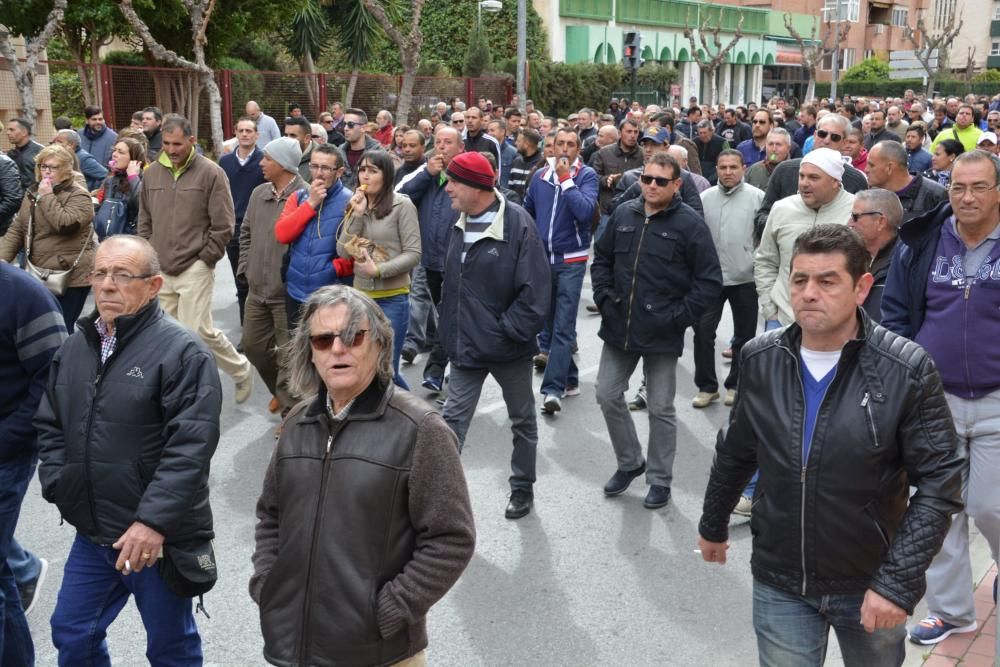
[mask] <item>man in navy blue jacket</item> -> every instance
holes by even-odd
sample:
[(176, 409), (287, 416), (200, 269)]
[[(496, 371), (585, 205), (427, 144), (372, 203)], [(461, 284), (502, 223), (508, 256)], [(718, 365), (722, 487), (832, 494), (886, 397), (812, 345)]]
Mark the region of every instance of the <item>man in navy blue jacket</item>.
[[(265, 182), (260, 163), (264, 153), (256, 146), (258, 133), (256, 121), (245, 116), (237, 122), (236, 130), (237, 146), (235, 150), (222, 156), (218, 162), (228, 178), (233, 199), (235, 212), (235, 232), (227, 244), (226, 251), (235, 277), (239, 261), (239, 245), (240, 231), (251, 193), (258, 186)], [(245, 278), (236, 278), (237, 295), (241, 326), (244, 318), (245, 304), (249, 288)]]
[(561, 409), (561, 397), (579, 395), (578, 369), (572, 358), (572, 350), (576, 337), (576, 319), (588, 255), (599, 190), (598, 176), (592, 168), (583, 164), (579, 157), (581, 145), (579, 137), (573, 129), (564, 128), (557, 131), (554, 144), (555, 166), (548, 165), (536, 172), (528, 187), (524, 207), (534, 218), (548, 257), (551, 276), (551, 302), (547, 319), (548, 357), (541, 389), (544, 398), (542, 410), (544, 414), (553, 414)]
[(509, 202), (494, 189), (495, 172), (481, 153), (464, 153), (452, 159), (446, 171), (449, 180), (446, 189), (455, 211), (461, 213), (457, 223), (449, 229), (445, 262), (443, 294), (440, 312), (440, 332), (453, 369), (443, 416), (463, 446), (487, 375), (492, 375), (501, 387), (514, 433), (510, 482), (511, 496), (504, 516), (515, 520), (531, 512), (537, 445), (537, 429), (532, 386), (531, 356), (537, 351), (535, 339), (549, 311), (549, 272), (545, 252), (530, 216), (521, 207)]
[(4, 608), (3, 625), (0, 635), (0, 665), (34, 665), (33, 644), (13, 573), (7, 563), (24, 494), (33, 475), (37, 459), (36, 431), (31, 422), (46, 386), (50, 362), (67, 335), (59, 305), (50, 292), (36, 279), (6, 263), (0, 262), (0, 411), (0, 608)]
[(882, 326), (923, 346), (937, 364), (963, 452), (968, 453), (964, 494), (967, 508), (954, 516), (943, 546), (926, 573), (928, 617), (909, 630), (912, 642), (928, 645), (940, 642), (953, 633), (974, 632), (977, 628), (969, 552), (969, 517), (990, 544), (992, 559), (997, 560), (1000, 541), (1000, 357), (995, 339), (1000, 329), (1000, 180), (1000, 159), (981, 150), (962, 154), (953, 164), (949, 201), (901, 226), (882, 299)]

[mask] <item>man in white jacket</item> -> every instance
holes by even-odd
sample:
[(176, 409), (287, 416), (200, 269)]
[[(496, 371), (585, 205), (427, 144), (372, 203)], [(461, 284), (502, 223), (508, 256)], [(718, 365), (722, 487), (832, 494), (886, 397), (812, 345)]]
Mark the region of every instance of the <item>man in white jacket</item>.
[(786, 326), (795, 320), (790, 302), (789, 280), (790, 264), (794, 244), (799, 235), (817, 224), (825, 223), (844, 224), (849, 220), (855, 196), (843, 189), (842, 182), (845, 166), (839, 152), (829, 148), (818, 148), (811, 151), (801, 161), (798, 180), (798, 194), (776, 201), (768, 217), (756, 255), (754, 273), (760, 309), (766, 329)]
[(724, 384), (726, 390), (725, 405), (732, 405), (735, 399), (740, 364), (739, 355), (742, 345), (754, 337), (756, 330), (758, 306), (754, 273), (753, 216), (765, 196), (762, 190), (743, 182), (745, 168), (743, 156), (737, 149), (726, 149), (721, 152), (717, 160), (718, 184), (701, 193), (705, 221), (711, 233), (721, 264), (723, 279), (723, 289), (720, 295), (710, 304), (694, 332), (695, 382), (699, 390), (692, 403), (695, 408), (704, 408), (720, 397), (716, 371), (715, 350), (716, 331), (721, 319), (725, 302), (729, 302), (733, 318), (734, 330), (732, 366)]

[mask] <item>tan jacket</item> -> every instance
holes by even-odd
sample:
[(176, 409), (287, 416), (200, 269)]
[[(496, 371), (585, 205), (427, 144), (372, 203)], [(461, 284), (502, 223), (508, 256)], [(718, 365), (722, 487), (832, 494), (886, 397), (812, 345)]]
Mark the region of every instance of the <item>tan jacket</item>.
[(234, 206), (227, 178), (222, 168), (204, 156), (194, 155), (186, 169), (175, 180), (171, 169), (158, 162), (152, 163), (145, 172), (138, 216), (138, 234), (150, 241), (159, 255), (163, 273), (172, 276), (178, 276), (200, 259), (212, 268), (225, 254), (226, 245), (234, 233), (235, 221)]
[(274, 232), (275, 223), (283, 210), (287, 199), (300, 189), (308, 186), (297, 174), (284, 190), (276, 196), (274, 187), (269, 181), (258, 186), (251, 193), (241, 228), (239, 243), (240, 250), (236, 276), (244, 275), (249, 285), (250, 294), (263, 299), (284, 302), (286, 291), (285, 285), (281, 278), (281, 268), (282, 258), (288, 246), (277, 242)]
[[(85, 188), (74, 182), (57, 185), (52, 194), (37, 199), (34, 212), (31, 262), (38, 267), (58, 271), (70, 270), (86, 241), (88, 246), (71, 275), (68, 283), (70, 287), (89, 287), (88, 275), (93, 269), (96, 247), (93, 230), (94, 206), (90, 195)], [(29, 218), (31, 214), (34, 193), (29, 193), (25, 198), (19, 211), (9, 229), (0, 241), (0, 258), (10, 263), (22, 249), (26, 249)]]
[[(420, 262), (421, 249), (420, 232), (416, 208), (406, 195), (394, 193), (393, 205), (390, 213), (386, 217), (376, 220), (370, 208), (363, 214), (352, 217), (348, 224), (347, 233), (356, 234), (368, 239), (386, 251), (390, 259), (379, 265), (381, 278), (366, 278), (355, 274), (354, 287), (363, 291), (382, 291), (408, 287), (410, 283), (410, 270)], [(337, 251), (342, 258), (351, 257), (342, 244), (338, 242)]]

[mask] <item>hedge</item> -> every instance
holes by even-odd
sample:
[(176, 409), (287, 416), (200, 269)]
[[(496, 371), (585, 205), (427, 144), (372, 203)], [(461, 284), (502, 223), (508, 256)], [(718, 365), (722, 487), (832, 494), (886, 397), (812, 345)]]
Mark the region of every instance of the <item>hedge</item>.
[[(566, 117), (584, 107), (591, 107), (601, 112), (606, 108), (614, 92), (628, 89), (628, 80), (624, 68), (618, 64), (595, 64), (589, 63), (569, 64), (530, 60), (527, 95), (544, 114), (556, 117)], [(504, 60), (497, 69), (512, 75), (516, 73), (516, 61)]]
[[(899, 79), (886, 81), (842, 81), (838, 83), (838, 96), (849, 95), (853, 97), (874, 95), (882, 97), (886, 96), (901, 97), (907, 89), (912, 89), (915, 93), (920, 94), (924, 92), (925, 86), (922, 79)], [(938, 80), (935, 84), (936, 91), (945, 96), (957, 95), (962, 96), (969, 93), (992, 96), (1000, 92), (1000, 84), (994, 83), (980, 83), (957, 80)], [(816, 96), (821, 98), (830, 96), (830, 82), (816, 82)]]

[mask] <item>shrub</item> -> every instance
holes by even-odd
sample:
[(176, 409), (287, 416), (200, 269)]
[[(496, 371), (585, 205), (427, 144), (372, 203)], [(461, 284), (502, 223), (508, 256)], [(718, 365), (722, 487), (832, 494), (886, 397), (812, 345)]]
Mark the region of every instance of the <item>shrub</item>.
[(841, 78), (842, 82), (860, 81), (873, 82), (888, 81), (890, 77), (889, 72), (889, 63), (873, 58), (868, 58), (848, 69)]

